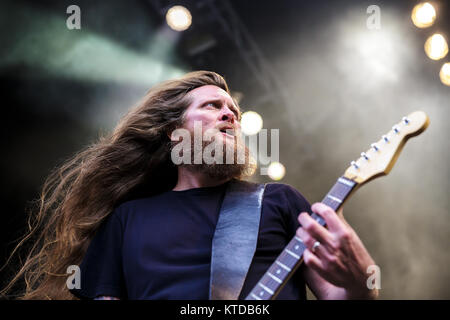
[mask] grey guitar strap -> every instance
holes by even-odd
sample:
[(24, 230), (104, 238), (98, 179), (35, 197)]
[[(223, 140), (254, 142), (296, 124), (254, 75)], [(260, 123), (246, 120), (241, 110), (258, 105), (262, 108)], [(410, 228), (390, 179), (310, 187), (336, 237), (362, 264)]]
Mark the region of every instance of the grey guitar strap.
[(237, 300), (240, 293), (255, 252), (257, 243), (264, 190), (266, 185), (236, 180), (232, 180), (228, 185), (223, 201), (215, 231), (212, 244), (211, 269), (209, 298), (213, 300)]

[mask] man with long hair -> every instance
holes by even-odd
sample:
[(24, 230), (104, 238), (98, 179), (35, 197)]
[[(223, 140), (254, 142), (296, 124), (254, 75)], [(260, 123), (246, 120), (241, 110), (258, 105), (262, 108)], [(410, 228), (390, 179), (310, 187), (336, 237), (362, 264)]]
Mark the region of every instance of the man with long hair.
[[(212, 240), (227, 184), (232, 180), (238, 180), (250, 176), (255, 168), (248, 151), (240, 137), (240, 108), (232, 98), (224, 78), (214, 72), (198, 71), (153, 87), (138, 106), (130, 110), (121, 120), (113, 132), (74, 156), (51, 174), (44, 184), (37, 212), (30, 217), (30, 231), (19, 244), (14, 252), (26, 243), (32, 244), (23, 265), (2, 293), (7, 294), (17, 285), (26, 284), (19, 297), (23, 299), (208, 299)], [(378, 291), (366, 288), (367, 267), (375, 264), (356, 234), (339, 213), (320, 203), (310, 206), (300, 193), (289, 185), (272, 183), (265, 187), (256, 250), (239, 298), (245, 297), (295, 234), (308, 246), (304, 254), (304, 264), (288, 282), (279, 294), (279, 299), (306, 299), (306, 283), (319, 299), (375, 298)], [(69, 289), (67, 285), (67, 268), (74, 265), (81, 267), (81, 288)], [(206, 148), (212, 150), (214, 161), (208, 163), (193, 161), (174, 163), (174, 156), (194, 159), (198, 150), (202, 155)], [(199, 148), (194, 142), (197, 123), (203, 135), (212, 129), (211, 145), (202, 141)], [(321, 227), (306, 212), (315, 211), (325, 219), (330, 229)], [(175, 150), (182, 143), (193, 148)], [(179, 130), (189, 133), (180, 139)], [(321, 246), (314, 248), (316, 240), (320, 240)], [(231, 162), (226, 156), (231, 149)], [(244, 161), (237, 161), (241, 154)]]

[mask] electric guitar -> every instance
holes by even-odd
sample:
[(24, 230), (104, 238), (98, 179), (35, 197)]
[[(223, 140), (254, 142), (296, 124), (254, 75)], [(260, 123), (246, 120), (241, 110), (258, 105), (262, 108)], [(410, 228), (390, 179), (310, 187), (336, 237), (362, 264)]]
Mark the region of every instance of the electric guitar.
[[(351, 163), (350, 167), (346, 170), (343, 176), (339, 177), (334, 185), (321, 202), (329, 206), (336, 211), (340, 208), (349, 197), (362, 185), (378, 177), (388, 174), (394, 165), (403, 147), (408, 139), (418, 135), (424, 131), (428, 126), (429, 120), (428, 116), (422, 111), (416, 111), (405, 117), (377, 142), (372, 144), (369, 150), (361, 153), (361, 157)], [(245, 299), (247, 300), (271, 300), (275, 299), (281, 290), (303, 261), (303, 253), (306, 248), (300, 238), (295, 235)], [(310, 216), (317, 221), (320, 225), (325, 226), (325, 221), (318, 215), (314, 213)]]

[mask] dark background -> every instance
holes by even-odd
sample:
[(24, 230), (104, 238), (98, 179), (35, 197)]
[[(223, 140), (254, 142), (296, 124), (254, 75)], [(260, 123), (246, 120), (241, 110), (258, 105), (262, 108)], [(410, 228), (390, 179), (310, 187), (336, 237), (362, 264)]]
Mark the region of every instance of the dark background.
[[(450, 233), (449, 206), (449, 158), (448, 130), (450, 88), (440, 82), (438, 74), (443, 62), (449, 62), (449, 56), (439, 61), (430, 60), (424, 53), (423, 44), (428, 36), (438, 31), (449, 37), (449, 4), (445, 1), (431, 2), (438, 7), (436, 24), (427, 29), (418, 29), (411, 23), (410, 14), (416, 2), (411, 0), (383, 1), (346, 0), (342, 1), (143, 1), (3, 1), (0, 7), (0, 64), (2, 137), (1, 142), (1, 204), (0, 262), (3, 266), (17, 239), (26, 229), (26, 207), (37, 198), (45, 178), (54, 167), (113, 128), (121, 116), (140, 99), (153, 84), (198, 69), (213, 70), (225, 76), (233, 92), (242, 96), (242, 109), (257, 111), (264, 118), (264, 129), (280, 129), (280, 162), (286, 166), (286, 175), (280, 182), (294, 185), (311, 203), (321, 200), (335, 181), (355, 158), (404, 116), (415, 110), (423, 110), (430, 116), (431, 124), (427, 131), (407, 145), (391, 174), (364, 187), (347, 203), (344, 214), (359, 235), (381, 269), (381, 299), (449, 299), (450, 257), (448, 246)], [(183, 4), (191, 10), (194, 24), (182, 34), (169, 30), (165, 23), (163, 13), (172, 4)], [(81, 30), (68, 30), (66, 7), (76, 3), (81, 9)], [(381, 29), (369, 30), (365, 24), (370, 15), (366, 12), (368, 5), (378, 5), (381, 10)], [(256, 174), (253, 181), (268, 182), (269, 177)]]

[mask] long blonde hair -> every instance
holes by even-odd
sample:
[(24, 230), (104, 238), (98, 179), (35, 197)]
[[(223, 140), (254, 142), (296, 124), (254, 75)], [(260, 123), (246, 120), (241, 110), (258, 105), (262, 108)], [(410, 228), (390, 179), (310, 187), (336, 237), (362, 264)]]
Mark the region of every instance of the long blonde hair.
[[(182, 124), (184, 112), (190, 103), (188, 92), (203, 85), (216, 85), (229, 93), (228, 87), (223, 77), (214, 72), (196, 71), (187, 74), (181, 78), (167, 81), (150, 89), (140, 104), (133, 108), (124, 116), (110, 135), (101, 138), (95, 143), (78, 153), (51, 173), (44, 184), (36, 210), (32, 211), (29, 217), (29, 230), (17, 245), (4, 267), (6, 267), (13, 256), (28, 246), (26, 258), (8, 284), (1, 292), (2, 296), (24, 299), (75, 299), (66, 286), (67, 266), (80, 264), (97, 229), (118, 204), (128, 200), (169, 190), (175, 185), (177, 178), (177, 171), (170, 159), (170, 141), (168, 135), (171, 131)], [(19, 287), (19, 295), (10, 294)]]

